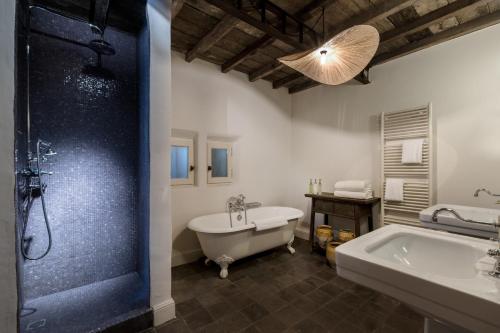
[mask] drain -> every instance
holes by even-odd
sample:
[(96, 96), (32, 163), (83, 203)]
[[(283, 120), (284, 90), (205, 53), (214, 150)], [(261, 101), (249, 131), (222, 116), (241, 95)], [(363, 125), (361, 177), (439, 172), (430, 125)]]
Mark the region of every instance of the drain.
[(46, 319), (42, 319), (37, 321), (31, 322), (29, 323), (26, 328), (28, 330), (33, 330), (38, 329), (44, 327), (45, 327), (46, 323)]

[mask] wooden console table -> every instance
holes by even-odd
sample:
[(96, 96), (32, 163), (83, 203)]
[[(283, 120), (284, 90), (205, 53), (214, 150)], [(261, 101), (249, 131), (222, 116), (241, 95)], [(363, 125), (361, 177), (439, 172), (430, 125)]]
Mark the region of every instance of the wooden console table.
[(312, 198), (310, 228), (309, 239), (311, 243), (311, 246), (314, 250), (314, 229), (315, 213), (321, 213), (325, 215), (324, 224), (328, 224), (328, 216), (330, 215), (347, 219), (353, 220), (355, 226), (354, 231), (355, 235), (359, 237), (361, 228), (360, 226), (362, 218), (367, 217), (368, 219), (368, 227), (369, 231), (373, 231), (373, 207), (380, 202), (380, 198), (364, 199), (354, 199), (334, 196), (332, 193), (323, 193), (318, 195), (312, 194), (305, 194), (306, 197)]

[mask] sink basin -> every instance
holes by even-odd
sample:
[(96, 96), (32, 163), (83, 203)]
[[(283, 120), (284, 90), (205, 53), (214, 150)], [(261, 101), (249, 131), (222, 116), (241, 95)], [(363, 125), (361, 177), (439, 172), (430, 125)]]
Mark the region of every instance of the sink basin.
[[(367, 247), (367, 252), (375, 256), (393, 263), (398, 264), (418, 272), (426, 272), (437, 276), (462, 279), (473, 278), (479, 273), (476, 264), (485, 254), (480, 248), (469, 246), (461, 243), (438, 239), (407, 232), (395, 233), (391, 238), (377, 244)], [(461, 263), (457, 265), (451, 263)]]
[(489, 276), (488, 272), (492, 270), (495, 260), (486, 255), (488, 249), (498, 247), (497, 243), (491, 241), (409, 226), (389, 225), (355, 239), (338, 247), (336, 251), (337, 272), (341, 276), (391, 296), (413, 307), (429, 318), (447, 323), (447, 327), (458, 328), (447, 332), (454, 332), (461, 328), (476, 332), (500, 332), (500, 279)]

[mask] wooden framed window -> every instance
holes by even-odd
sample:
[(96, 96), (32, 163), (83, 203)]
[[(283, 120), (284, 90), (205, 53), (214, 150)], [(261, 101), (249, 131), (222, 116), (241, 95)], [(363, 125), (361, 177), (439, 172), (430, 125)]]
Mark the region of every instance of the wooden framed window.
[(233, 174), (232, 166), (232, 162), (233, 148), (231, 143), (223, 142), (209, 141), (207, 147), (208, 145), (207, 157), (208, 161), (208, 165), (207, 172), (208, 170), (207, 182), (210, 184), (227, 183), (231, 183)]
[(184, 138), (172, 137), (171, 142), (171, 185), (194, 185), (194, 172), (195, 168), (194, 161), (194, 139)]

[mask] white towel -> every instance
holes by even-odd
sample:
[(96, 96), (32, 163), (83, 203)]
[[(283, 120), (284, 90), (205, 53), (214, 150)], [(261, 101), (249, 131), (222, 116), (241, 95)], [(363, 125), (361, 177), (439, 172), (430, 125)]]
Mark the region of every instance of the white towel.
[(334, 196), (347, 198), (360, 199), (369, 199), (373, 198), (373, 192), (370, 190), (369, 190), (362, 192), (342, 191), (334, 191)]
[(276, 228), (287, 225), (288, 223), (287, 219), (283, 216), (276, 216), (276, 217), (257, 219), (253, 221), (254, 225), (255, 223), (256, 231), (260, 231), (265, 230)]
[(404, 181), (403, 179), (391, 178), (386, 178), (385, 195), (384, 197), (386, 201), (395, 201), (402, 202), (404, 199)]
[(411, 140), (405, 140), (402, 145), (402, 161), (401, 159), (402, 164), (422, 164), (422, 154), (424, 139), (413, 139)]
[(335, 183), (334, 190), (337, 191), (360, 192), (363, 192), (372, 189), (371, 182), (364, 180), (347, 180), (343, 181), (339, 181)]

